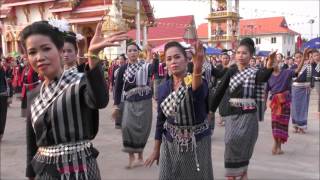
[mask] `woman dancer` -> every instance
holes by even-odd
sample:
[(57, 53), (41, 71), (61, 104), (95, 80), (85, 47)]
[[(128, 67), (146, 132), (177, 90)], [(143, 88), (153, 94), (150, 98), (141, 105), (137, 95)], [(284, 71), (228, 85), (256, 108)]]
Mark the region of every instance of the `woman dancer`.
[[(304, 65), (298, 75), (294, 80), (292, 84), (292, 100), (291, 109), (292, 121), (294, 129), (293, 133), (299, 133), (303, 134), (307, 133), (305, 131), (307, 128), (308, 111), (309, 105), (311, 86), (312, 77), (314, 73), (314, 67), (310, 64), (309, 63)], [(305, 59), (309, 59), (309, 53), (304, 55), (306, 56), (304, 57), (302, 52), (299, 51), (294, 54), (295, 60), (298, 64), (299, 63)]]
[[(120, 67), (115, 84), (115, 100), (114, 102), (115, 106), (114, 115), (116, 119), (120, 114), (120, 107), (121, 102), (124, 102), (124, 107), (122, 117), (122, 123), (123, 151), (129, 153), (129, 162), (126, 168), (130, 169), (130, 168), (143, 165), (143, 151), (150, 133), (152, 120), (152, 92), (150, 84), (151, 70), (151, 66), (143, 60), (138, 60), (138, 57), (140, 49), (135, 43), (129, 43), (126, 50), (128, 59), (128, 63)], [(138, 161), (135, 163), (135, 153), (138, 153)]]
[[(290, 116), (291, 94), (291, 90), (292, 78), (296, 76), (304, 65), (305, 58), (301, 61), (296, 70), (290, 69), (286, 69), (280, 70), (282, 69), (281, 64), (281, 59), (277, 59), (274, 64), (274, 69), (273, 73), (267, 83), (266, 94), (267, 99), (269, 90), (271, 94), (270, 100), (271, 99), (270, 107), (271, 109), (272, 128), (272, 132), (274, 140), (274, 144), (272, 150), (272, 155), (280, 154), (284, 153), (281, 148), (281, 144), (283, 144), (287, 141), (288, 137), (288, 129)], [(308, 52), (309, 51), (305, 51), (304, 58)]]
[[(127, 63), (127, 59), (125, 55), (126, 54), (122, 54), (118, 56), (116, 60), (116, 64), (117, 65), (113, 66), (112, 71), (111, 81), (113, 94), (113, 99), (115, 99), (115, 82), (117, 78), (120, 67), (126, 64)], [(115, 128), (117, 129), (121, 129), (122, 118), (123, 110), (123, 102), (120, 102), (119, 106), (118, 104), (119, 110), (118, 117), (116, 117), (114, 118), (115, 124)]]
[(146, 160), (145, 165), (150, 167), (155, 160), (158, 164), (160, 160), (160, 169), (159, 180), (168, 180), (175, 179), (179, 180), (192, 179), (201, 179), (208, 180), (213, 179), (213, 174), (211, 158), (211, 130), (207, 119), (208, 115), (207, 101), (208, 97), (208, 85), (206, 80), (202, 79), (202, 68), (204, 60), (204, 51), (202, 45), (198, 42), (196, 46), (196, 53), (193, 59), (193, 74), (188, 76), (187, 75), (188, 58), (185, 49), (177, 42), (170, 42), (165, 45), (165, 58), (168, 69), (172, 76), (159, 87), (158, 102), (158, 111), (154, 149), (152, 155)]
[(267, 64), (267, 68), (259, 69), (250, 66), (249, 62), (255, 52), (255, 48), (253, 40), (249, 38), (243, 38), (236, 52), (236, 66), (232, 66), (228, 69), (215, 93), (210, 101), (212, 105), (211, 107), (212, 112), (215, 112), (223, 96), (225, 95), (226, 101), (222, 101), (220, 108), (222, 109), (221, 114), (225, 120), (225, 158), (226, 178), (233, 180), (240, 176), (242, 180), (248, 179), (247, 175), (247, 171), (250, 159), (251, 158), (258, 135), (258, 105), (261, 94), (258, 94), (256, 90), (261, 82), (266, 82), (272, 73), (273, 68), (272, 67), (276, 52), (272, 53)]
[(30, 179), (39, 179), (43, 180), (52, 179), (101, 179), (96, 160), (98, 153), (90, 141), (95, 137), (98, 131), (99, 122), (98, 109), (103, 108), (108, 104), (108, 92), (104, 82), (101, 66), (97, 57), (98, 52), (105, 47), (113, 46), (115, 41), (121, 41), (127, 39), (123, 32), (116, 33), (107, 37), (102, 38), (101, 33), (102, 22), (98, 24), (95, 35), (91, 41), (88, 52), (89, 61), (85, 73), (79, 73), (75, 71), (63, 71), (62, 64), (64, 37), (62, 30), (50, 25), (58, 23), (50, 21), (42, 21), (36, 22), (26, 27), (21, 33), (21, 39), (27, 53), (29, 63), (32, 67), (44, 80), (41, 86), (35, 89), (31, 95), (27, 123), (27, 168), (26, 176)]
[(64, 69), (67, 70), (76, 70), (80, 72), (83, 72), (84, 70), (83, 65), (84, 67), (85, 63), (79, 59), (83, 59), (83, 42), (81, 42), (82, 35), (78, 34), (74, 34), (76, 33), (69, 31), (71, 32), (67, 32), (64, 39), (65, 39), (63, 50)]

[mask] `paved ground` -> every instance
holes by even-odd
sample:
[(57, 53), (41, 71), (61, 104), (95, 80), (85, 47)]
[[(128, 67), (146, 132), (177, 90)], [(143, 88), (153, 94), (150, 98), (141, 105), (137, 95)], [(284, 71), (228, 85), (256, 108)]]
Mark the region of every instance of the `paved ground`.
[[(265, 121), (260, 123), (260, 128), (258, 141), (255, 148), (254, 154), (249, 167), (249, 179), (269, 179), (296, 180), (319, 179), (319, 117), (316, 111), (317, 109), (316, 103), (317, 95), (313, 90), (311, 98), (309, 113), (308, 130), (307, 134), (303, 135), (293, 134), (290, 128), (290, 136), (288, 141), (284, 148), (285, 154), (280, 156), (272, 156), (271, 153), (272, 140), (270, 114), (268, 110)], [(100, 153), (98, 160), (103, 180), (146, 180), (157, 179), (158, 175), (158, 169), (155, 165), (150, 168), (141, 167), (129, 170), (123, 169), (127, 162), (127, 155), (121, 151), (121, 134), (119, 130), (114, 129), (114, 125), (110, 118), (111, 110), (110, 106), (100, 112), (101, 117), (100, 122), (100, 130), (98, 135), (94, 141), (95, 146), (99, 149)], [(17, 180), (24, 179), (26, 150), (25, 133), (25, 120), (19, 117), (20, 113), (20, 106), (19, 102), (15, 100), (9, 110), (8, 114), (7, 125), (2, 143), (0, 145), (1, 150), (0, 179), (8, 179)], [(224, 145), (223, 141), (224, 131), (224, 127), (216, 127), (212, 140), (213, 167), (215, 179), (224, 179), (223, 157)], [(154, 110), (153, 129), (145, 150), (146, 155), (150, 155), (153, 145), (153, 141), (156, 112)]]

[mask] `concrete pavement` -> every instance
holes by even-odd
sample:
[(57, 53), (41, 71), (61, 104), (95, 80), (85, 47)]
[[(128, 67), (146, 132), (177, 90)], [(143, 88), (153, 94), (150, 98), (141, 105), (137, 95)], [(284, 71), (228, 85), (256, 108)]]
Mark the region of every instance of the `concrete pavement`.
[[(319, 121), (319, 116), (316, 111), (317, 109), (317, 95), (313, 89), (310, 103), (307, 135), (292, 134), (292, 128), (290, 128), (290, 136), (288, 141), (283, 147), (285, 154), (274, 156), (271, 155), (271, 149), (273, 141), (271, 131), (270, 111), (267, 111), (265, 121), (259, 123), (259, 136), (249, 168), (249, 179), (300, 180), (319, 179)], [(101, 152), (98, 159), (101, 175), (103, 180), (147, 180), (158, 179), (158, 168), (155, 164), (150, 168), (141, 167), (129, 170), (124, 168), (128, 160), (128, 155), (121, 151), (122, 143), (121, 131), (114, 128), (114, 124), (110, 119), (112, 101), (108, 107), (100, 111), (100, 127), (99, 132), (94, 142), (95, 147)], [(15, 99), (8, 111), (8, 115), (6, 128), (3, 140), (0, 145), (1, 150), (0, 179), (7, 180), (15, 180), (26, 179), (24, 176), (25, 172), (26, 150), (25, 125), (25, 120), (20, 117), (20, 103)], [(216, 127), (212, 140), (213, 167), (215, 179), (224, 179), (224, 164), (223, 160), (224, 144), (223, 140), (224, 136), (224, 127)], [(145, 151), (145, 158), (150, 154), (153, 147), (153, 141), (156, 118), (156, 109), (154, 105), (152, 130)]]

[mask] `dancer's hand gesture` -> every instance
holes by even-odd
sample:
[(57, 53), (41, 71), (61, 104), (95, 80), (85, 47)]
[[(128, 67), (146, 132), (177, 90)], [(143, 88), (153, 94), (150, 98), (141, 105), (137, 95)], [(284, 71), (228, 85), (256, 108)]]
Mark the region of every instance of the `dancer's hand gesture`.
[(97, 56), (99, 52), (105, 48), (106, 47), (118, 46), (121, 44), (115, 43), (128, 39), (128, 37), (124, 31), (114, 33), (104, 37), (102, 31), (102, 22), (99, 22), (96, 28), (96, 31), (90, 43), (90, 45), (88, 49), (89, 57), (89, 65), (91, 69), (95, 67), (98, 62), (99, 61), (92, 60), (97, 58), (92, 58), (93, 56)]
[(195, 54), (193, 60), (194, 67), (194, 71), (192, 72), (195, 72), (197, 74), (201, 73), (202, 69), (202, 66), (204, 62), (205, 56), (204, 48), (201, 42), (199, 41), (197, 41), (195, 47)]
[(269, 55), (266, 60), (267, 60), (267, 69), (271, 69), (273, 66), (274, 61), (275, 61), (277, 50), (275, 51), (270, 54)]
[(152, 63), (152, 58), (153, 60), (152, 53), (152, 46), (149, 44), (148, 43), (145, 47), (146, 55), (146, 60), (150, 63)]

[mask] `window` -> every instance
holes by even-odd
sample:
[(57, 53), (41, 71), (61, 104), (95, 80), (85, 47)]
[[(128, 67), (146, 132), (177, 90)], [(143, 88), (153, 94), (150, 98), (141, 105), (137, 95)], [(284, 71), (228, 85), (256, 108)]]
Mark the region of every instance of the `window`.
[(276, 37), (271, 37), (271, 43), (274, 44), (276, 43)]
[(284, 43), (285, 45), (286, 43), (286, 37), (283, 37)]
[(261, 38), (256, 38), (256, 44), (261, 44)]

